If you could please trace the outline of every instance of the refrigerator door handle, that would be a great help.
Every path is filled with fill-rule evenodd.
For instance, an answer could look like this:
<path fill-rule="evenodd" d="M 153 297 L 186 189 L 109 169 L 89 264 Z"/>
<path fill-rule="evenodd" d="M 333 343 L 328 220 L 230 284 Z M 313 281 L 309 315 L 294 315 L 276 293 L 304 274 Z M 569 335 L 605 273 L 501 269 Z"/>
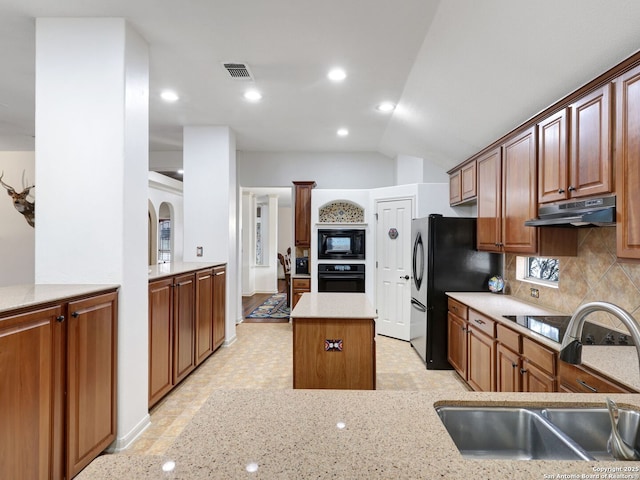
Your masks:
<path fill-rule="evenodd" d="M 424 250 L 422 237 L 419 231 L 416 238 L 414 243 L 412 263 L 413 276 L 414 280 L 417 290 L 420 290 L 422 282 L 424 269 Z"/>
<path fill-rule="evenodd" d="M 416 300 L 412 298 L 411 301 L 411 306 L 422 312 L 426 312 L 427 310 L 427 308 L 419 302 Z"/>

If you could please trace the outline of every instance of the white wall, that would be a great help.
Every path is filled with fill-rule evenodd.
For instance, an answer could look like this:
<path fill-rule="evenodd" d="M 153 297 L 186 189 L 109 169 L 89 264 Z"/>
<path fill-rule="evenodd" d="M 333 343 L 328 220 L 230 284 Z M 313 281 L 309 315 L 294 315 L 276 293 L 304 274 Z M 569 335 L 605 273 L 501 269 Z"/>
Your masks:
<path fill-rule="evenodd" d="M 0 187 L 0 286 L 3 286 L 34 282 L 35 274 L 35 229 L 28 224 L 23 216 L 14 207 L 11 197 L 9 197 L 5 188 Z M 35 180 L 35 152 L 0 152 L 0 174 L 4 173 L 2 181 L 14 188 L 17 192 L 21 192 L 24 186 L 31 186 Z M 37 188 L 33 188 L 30 193 L 32 202 L 37 192 Z M 23 171 L 24 173 L 24 181 L 28 183 L 23 185 Z"/>
<path fill-rule="evenodd" d="M 317 188 L 355 189 L 360 188 L 373 188 L 395 184 L 395 160 L 375 152 L 329 153 L 281 152 L 276 153 L 262 152 L 247 152 L 237 151 L 238 183 L 243 187 L 274 187 L 291 186 L 293 180 L 301 181 L 312 180 L 317 183 Z"/>

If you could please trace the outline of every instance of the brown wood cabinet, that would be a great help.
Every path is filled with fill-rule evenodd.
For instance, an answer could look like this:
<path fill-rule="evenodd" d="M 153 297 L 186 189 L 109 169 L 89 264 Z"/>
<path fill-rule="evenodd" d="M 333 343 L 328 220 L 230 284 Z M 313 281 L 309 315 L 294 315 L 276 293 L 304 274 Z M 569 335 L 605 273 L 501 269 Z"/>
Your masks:
<path fill-rule="evenodd" d="M 295 247 L 309 248 L 311 244 L 311 194 L 312 190 L 317 184 L 313 181 L 294 181 L 295 191 L 295 205 L 294 210 L 295 216 L 294 229 L 295 227 L 294 235 Z"/>
<path fill-rule="evenodd" d="M 0 314 L 0 418 L 2 426 L 0 430 L 0 478 L 61 479 L 73 477 L 116 439 L 116 424 L 117 292 L 112 288 L 103 292 L 61 300 L 54 305 L 38 305 Z"/>
<path fill-rule="evenodd" d="M 226 337 L 226 266 L 223 265 L 217 266 L 213 269 L 213 310 L 214 314 L 213 323 L 213 346 L 214 350 L 221 346 L 224 342 Z"/>
<path fill-rule="evenodd" d="M 611 105 L 611 97 L 612 85 L 608 83 L 602 87 L 586 95 L 575 102 L 570 106 L 571 118 L 571 155 L 568 192 L 570 198 L 583 197 L 612 192 L 611 128 L 612 124 Z"/>
<path fill-rule="evenodd" d="M 467 352 L 467 381 L 472 388 L 477 391 L 495 391 L 495 374 L 496 370 L 495 366 L 496 356 L 495 322 L 483 315 L 469 308 Z"/>
<path fill-rule="evenodd" d="M 213 298 L 213 269 L 206 269 L 196 273 L 195 300 L 196 307 L 195 312 L 196 318 L 195 323 L 196 327 L 195 332 L 195 362 L 197 366 L 204 361 L 214 350 L 213 343 L 213 327 L 214 323 Z"/>
<path fill-rule="evenodd" d="M 311 286 L 311 282 L 310 278 L 306 278 L 292 277 L 292 304 L 291 309 L 293 309 L 299 300 L 303 293 L 310 292 Z"/>
<path fill-rule="evenodd" d="M 224 342 L 225 335 L 226 267 L 222 265 L 209 268 L 154 280 L 149 283 L 149 408 L 154 405 L 186 377 Z"/>
<path fill-rule="evenodd" d="M 68 303 L 67 349 L 67 473 L 69 478 L 77 474 L 116 439 L 116 431 L 117 341 L 117 293 L 110 293 Z"/>
<path fill-rule="evenodd" d="M 508 348 L 504 344 L 498 343 L 496 350 L 497 359 L 496 360 L 496 390 L 500 392 L 522 392 L 521 358 L 519 354 Z"/>
<path fill-rule="evenodd" d="M 459 169 L 449 174 L 450 188 L 450 204 L 454 205 L 471 201 L 476 199 L 477 193 L 477 186 L 476 161 L 474 160 L 463 165 Z"/>
<path fill-rule="evenodd" d="M 617 240 L 617 257 L 628 259 L 640 259 L 640 187 L 640 122 L 640 67 L 636 67 L 615 80 L 617 121 L 616 126 L 616 190 L 617 224 L 616 228 Z"/>
<path fill-rule="evenodd" d="M 448 360 L 451 365 L 460 375 L 463 379 L 467 380 L 467 336 L 468 322 L 464 319 L 455 315 L 452 311 L 448 311 Z"/>
<path fill-rule="evenodd" d="M 578 393 L 638 393 L 633 390 L 626 387 L 589 369 L 588 367 L 581 365 L 574 365 L 559 361 L 558 364 L 558 381 L 562 389 L 566 391 Z"/>
<path fill-rule="evenodd" d="M 498 252 L 502 251 L 501 239 L 502 217 L 502 150 L 499 146 L 477 159 L 477 187 L 478 191 L 477 204 L 477 250 Z"/>
<path fill-rule="evenodd" d="M 545 119 L 538 124 L 538 153 L 539 157 L 538 168 L 538 203 L 544 203 L 568 199 L 569 159 L 569 116 L 568 109 L 565 108 Z"/>

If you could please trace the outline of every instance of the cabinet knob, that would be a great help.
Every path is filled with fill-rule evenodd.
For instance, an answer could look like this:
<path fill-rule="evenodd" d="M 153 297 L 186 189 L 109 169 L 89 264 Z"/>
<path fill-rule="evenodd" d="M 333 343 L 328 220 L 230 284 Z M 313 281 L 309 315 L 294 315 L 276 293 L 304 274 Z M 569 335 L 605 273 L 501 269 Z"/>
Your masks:
<path fill-rule="evenodd" d="M 71 314 L 73 318 L 78 318 L 80 315 L 80 313 L 76 311 L 77 312 L 74 312 Z"/>
<path fill-rule="evenodd" d="M 558 194 L 562 194 L 566 191 L 563 189 L 559 189 L 558 192 Z"/>
<path fill-rule="evenodd" d="M 512 367 L 515 368 L 517 368 L 518 365 L 514 363 L 512 363 Z"/>
<path fill-rule="evenodd" d="M 571 186 L 569 186 L 568 190 L 571 192 L 575 191 L 576 189 L 575 187 Z"/>
<path fill-rule="evenodd" d="M 521 374 L 523 374 L 527 373 L 527 370 L 523 368 L 521 368 L 520 371 Z"/>
<path fill-rule="evenodd" d="M 400 276 L 400 280 L 401 279 L 409 280 L 410 278 L 410 276 L 408 275 L 404 275 L 406 276 Z"/>
<path fill-rule="evenodd" d="M 66 318 L 62 315 L 61 315 L 56 318 L 56 321 L 60 323 L 64 321 L 65 319 Z"/>

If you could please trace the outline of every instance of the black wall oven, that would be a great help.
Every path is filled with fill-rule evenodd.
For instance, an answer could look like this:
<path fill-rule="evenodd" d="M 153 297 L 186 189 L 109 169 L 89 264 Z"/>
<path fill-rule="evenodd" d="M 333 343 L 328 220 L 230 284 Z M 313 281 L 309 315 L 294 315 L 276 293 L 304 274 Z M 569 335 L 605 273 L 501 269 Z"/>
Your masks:
<path fill-rule="evenodd" d="M 318 292 L 342 292 L 365 293 L 365 264 L 318 264 Z"/>
<path fill-rule="evenodd" d="M 337 260 L 346 259 L 354 259 L 365 260 L 365 229 L 318 229 L 318 260 L 327 259 Z"/>

